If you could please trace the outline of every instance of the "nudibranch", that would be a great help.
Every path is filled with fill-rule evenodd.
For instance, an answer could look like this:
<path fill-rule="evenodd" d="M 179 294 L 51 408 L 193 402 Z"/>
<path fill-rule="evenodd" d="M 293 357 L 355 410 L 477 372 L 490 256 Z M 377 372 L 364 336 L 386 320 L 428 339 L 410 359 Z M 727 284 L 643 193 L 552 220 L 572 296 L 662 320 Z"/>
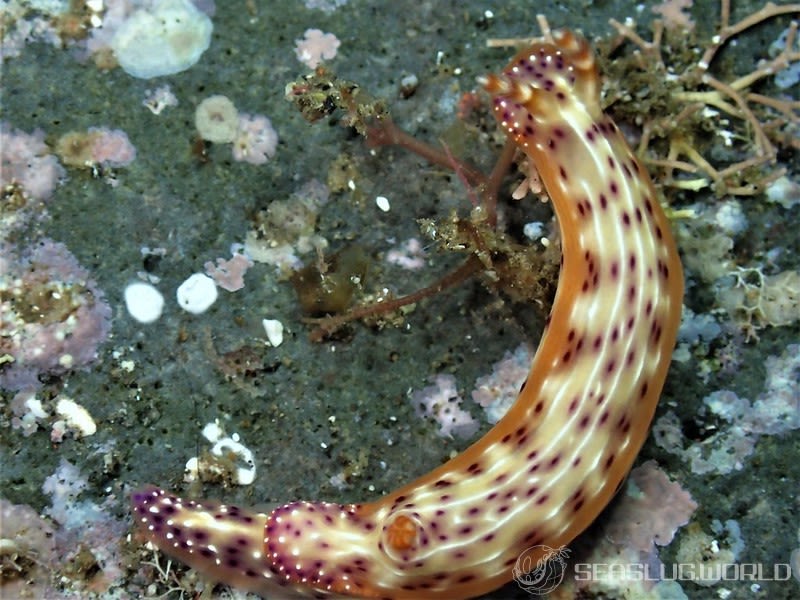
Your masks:
<path fill-rule="evenodd" d="M 342 504 L 296 501 L 266 513 L 215 503 L 186 500 L 154 487 L 133 494 L 133 513 L 149 539 L 162 550 L 216 580 L 272 597 L 360 597 L 393 599 L 472 598 L 509 582 L 519 554 L 536 545 L 563 546 L 583 531 L 606 506 L 626 476 L 647 434 L 668 369 L 680 319 L 683 290 L 682 269 L 669 226 L 647 173 L 599 103 L 599 74 L 588 42 L 568 30 L 539 39 L 518 54 L 500 75 L 489 75 L 482 83 L 492 97 L 497 120 L 535 165 L 550 195 L 560 226 L 563 253 L 561 274 L 554 305 L 528 377 L 508 414 L 480 440 L 432 472 L 372 503 Z M 542 556 L 528 554 L 534 564 Z"/>

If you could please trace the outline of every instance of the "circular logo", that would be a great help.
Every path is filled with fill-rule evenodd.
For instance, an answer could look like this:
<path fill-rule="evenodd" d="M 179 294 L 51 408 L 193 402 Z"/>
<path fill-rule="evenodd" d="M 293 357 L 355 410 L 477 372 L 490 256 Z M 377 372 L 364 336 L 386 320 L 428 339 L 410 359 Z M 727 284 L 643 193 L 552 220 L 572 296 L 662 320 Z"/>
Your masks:
<path fill-rule="evenodd" d="M 552 591 L 562 582 L 566 569 L 566 560 L 570 550 L 563 546 L 557 549 L 544 545 L 537 545 L 528 548 L 520 554 L 513 569 L 513 578 L 522 589 L 531 594 L 538 595 L 543 595 Z"/>

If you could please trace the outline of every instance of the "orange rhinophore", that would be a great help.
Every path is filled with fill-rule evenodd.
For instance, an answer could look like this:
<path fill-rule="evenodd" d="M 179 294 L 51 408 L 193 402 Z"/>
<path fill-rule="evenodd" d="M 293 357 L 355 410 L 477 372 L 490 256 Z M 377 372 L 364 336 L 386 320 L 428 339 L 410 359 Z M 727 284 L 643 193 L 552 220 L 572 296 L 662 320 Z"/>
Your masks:
<path fill-rule="evenodd" d="M 186 501 L 152 487 L 133 495 L 134 514 L 156 546 L 209 576 L 241 588 L 280 597 L 362 597 L 452 600 L 477 596 L 509 581 L 517 558 L 533 545 L 564 546 L 581 533 L 603 510 L 627 474 L 647 434 L 667 374 L 680 318 L 683 289 L 682 269 L 669 226 L 647 173 L 629 148 L 618 128 L 599 108 L 598 75 L 593 54 L 585 40 L 566 30 L 539 41 L 519 53 L 501 74 L 485 78 L 499 123 L 534 163 L 550 195 L 561 229 L 563 263 L 555 302 L 528 377 L 509 413 L 486 435 L 449 462 L 375 502 L 349 505 L 297 501 L 265 514 L 223 505 Z M 544 549 L 525 553 L 531 565 L 543 558 Z"/>

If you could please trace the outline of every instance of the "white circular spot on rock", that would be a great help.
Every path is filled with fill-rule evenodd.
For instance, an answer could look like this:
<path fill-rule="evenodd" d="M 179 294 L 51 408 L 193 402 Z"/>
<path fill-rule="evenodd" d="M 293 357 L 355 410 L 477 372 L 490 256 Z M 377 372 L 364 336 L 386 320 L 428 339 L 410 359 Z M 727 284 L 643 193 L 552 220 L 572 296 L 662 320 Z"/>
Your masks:
<path fill-rule="evenodd" d="M 284 329 L 283 325 L 280 321 L 272 319 L 263 319 L 262 323 L 269 341 L 272 346 L 275 347 L 279 346 L 283 341 L 284 333 Z"/>
<path fill-rule="evenodd" d="M 388 198 L 384 196 L 376 196 L 376 204 L 381 211 L 386 212 L 390 211 L 390 203 Z"/>
<path fill-rule="evenodd" d="M 185 310 L 193 314 L 200 314 L 204 312 L 216 301 L 218 294 L 216 285 L 211 278 L 202 273 L 194 273 L 178 287 L 176 296 L 178 304 Z"/>
<path fill-rule="evenodd" d="M 162 314 L 164 303 L 163 295 L 153 286 L 144 282 L 134 282 L 127 286 L 124 291 L 124 301 L 129 314 L 138 322 L 146 324 L 156 321 Z"/>

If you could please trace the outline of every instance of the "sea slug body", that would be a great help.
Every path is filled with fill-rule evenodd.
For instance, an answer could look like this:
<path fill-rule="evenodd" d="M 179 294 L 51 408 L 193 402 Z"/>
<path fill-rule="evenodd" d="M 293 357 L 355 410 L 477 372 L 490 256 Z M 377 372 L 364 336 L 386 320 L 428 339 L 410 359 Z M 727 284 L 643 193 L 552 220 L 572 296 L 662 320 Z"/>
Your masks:
<path fill-rule="evenodd" d="M 165 552 L 216 579 L 247 590 L 283 597 L 471 598 L 508 582 L 518 555 L 535 545 L 564 546 L 581 533 L 605 507 L 628 472 L 646 436 L 668 370 L 680 317 L 683 289 L 682 271 L 676 248 L 649 177 L 599 103 L 599 75 L 587 41 L 564 30 L 521 51 L 500 75 L 490 75 L 483 83 L 492 96 L 497 120 L 535 164 L 552 200 L 561 229 L 563 264 L 554 306 L 527 379 L 509 413 L 480 440 L 434 471 L 372 503 L 344 505 L 315 502 L 293 502 L 267 514 L 225 505 L 184 500 L 157 488 L 148 488 L 133 494 L 133 512 L 149 539 Z M 532 565 L 543 555 L 529 554 Z"/>

